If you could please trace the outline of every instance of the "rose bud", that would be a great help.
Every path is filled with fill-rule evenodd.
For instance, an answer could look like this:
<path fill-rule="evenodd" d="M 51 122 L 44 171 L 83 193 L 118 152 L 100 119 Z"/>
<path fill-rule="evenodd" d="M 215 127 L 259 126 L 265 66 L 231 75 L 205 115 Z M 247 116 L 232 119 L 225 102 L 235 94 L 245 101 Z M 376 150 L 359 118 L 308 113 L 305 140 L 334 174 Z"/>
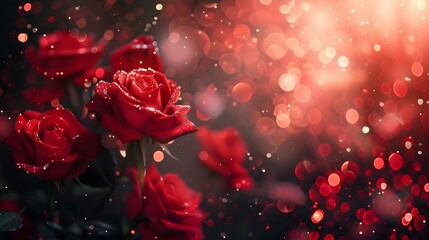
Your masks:
<path fill-rule="evenodd" d="M 246 144 L 239 134 L 237 130 L 231 127 L 226 128 L 220 131 L 213 131 L 206 127 L 201 127 L 196 135 L 202 147 L 199 158 L 205 165 L 224 176 L 230 183 L 233 188 L 248 190 L 253 187 L 253 179 L 248 174 L 247 170 L 242 165 L 246 155 Z"/>

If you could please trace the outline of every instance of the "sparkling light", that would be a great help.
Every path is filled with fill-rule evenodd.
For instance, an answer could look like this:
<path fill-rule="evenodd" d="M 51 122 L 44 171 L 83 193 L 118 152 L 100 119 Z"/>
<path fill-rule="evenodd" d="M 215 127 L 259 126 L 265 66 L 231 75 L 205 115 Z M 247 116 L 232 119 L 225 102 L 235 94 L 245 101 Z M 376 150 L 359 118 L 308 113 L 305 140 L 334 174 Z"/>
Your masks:
<path fill-rule="evenodd" d="M 23 43 L 25 43 L 28 39 L 28 35 L 25 33 L 20 33 L 20 35 L 19 33 L 17 37 L 18 41 L 19 41 Z"/>
<path fill-rule="evenodd" d="M 164 153 L 161 151 L 156 151 L 153 153 L 153 157 L 154 161 L 159 162 L 163 161 L 164 159 Z"/>
<path fill-rule="evenodd" d="M 340 178 L 338 174 L 334 173 L 330 174 L 328 177 L 328 181 L 329 185 L 332 185 L 330 186 L 335 187 L 339 185 L 340 183 Z"/>
<path fill-rule="evenodd" d="M 156 10 L 161 11 L 163 9 L 163 5 L 162 4 L 158 4 L 155 6 Z"/>
<path fill-rule="evenodd" d="M 320 209 L 317 209 L 313 214 L 311 217 L 311 221 L 316 224 L 320 222 L 321 222 L 324 217 L 324 211 Z"/>

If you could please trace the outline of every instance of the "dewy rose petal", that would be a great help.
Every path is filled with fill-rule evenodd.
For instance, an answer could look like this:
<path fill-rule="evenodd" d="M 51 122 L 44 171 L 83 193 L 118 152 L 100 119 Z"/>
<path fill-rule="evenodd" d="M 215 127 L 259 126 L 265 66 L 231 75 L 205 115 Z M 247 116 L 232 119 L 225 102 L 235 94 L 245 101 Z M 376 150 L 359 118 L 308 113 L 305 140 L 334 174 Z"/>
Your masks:
<path fill-rule="evenodd" d="M 162 64 L 159 56 L 157 52 L 157 48 L 153 38 L 149 36 L 143 36 L 143 35 L 134 39 L 130 42 L 115 50 L 110 54 L 110 61 L 111 69 L 114 73 L 120 70 L 128 72 L 134 69 L 143 68 L 151 68 L 157 71 L 162 71 Z"/>
<path fill-rule="evenodd" d="M 51 180 L 70 179 L 79 175 L 87 168 L 89 161 L 95 158 L 98 154 L 101 148 L 100 136 L 90 132 L 81 125 L 70 111 L 65 109 L 55 109 L 42 113 L 31 111 L 27 111 L 17 117 L 15 125 L 15 131 L 3 141 L 10 146 L 14 158 L 18 167 L 45 180 Z"/>
<path fill-rule="evenodd" d="M 101 120 L 101 124 L 118 137 L 121 141 L 125 143 L 145 137 L 149 137 L 153 138 L 159 142 L 164 143 L 186 134 L 193 132 L 197 130 L 196 126 L 186 118 L 186 113 L 190 110 L 190 106 L 178 105 L 173 105 L 178 101 L 180 94 L 180 90 L 175 82 L 167 78 L 163 73 L 148 69 L 139 68 L 130 72 L 118 71 L 114 76 L 113 82 L 99 82 L 95 88 L 95 95 L 86 105 L 89 111 L 97 113 Z"/>
<path fill-rule="evenodd" d="M 244 141 L 240 136 L 238 131 L 234 128 L 230 127 L 224 129 L 220 131 L 214 131 L 206 127 L 201 127 L 196 135 L 203 148 L 200 153 L 200 160 L 207 166 L 223 175 L 223 176 L 229 180 L 233 188 L 244 190 L 250 190 L 253 186 L 253 179 L 248 174 L 247 170 L 242 165 L 246 155 L 246 145 Z"/>
<path fill-rule="evenodd" d="M 131 219 L 141 216 L 146 217 L 149 221 L 141 222 L 138 226 L 142 236 L 146 239 L 192 240 L 200 240 L 204 238 L 202 230 L 202 222 L 206 216 L 199 207 L 201 198 L 201 194 L 189 188 L 177 174 L 165 174 L 162 178 L 154 164 L 148 170 L 143 182 L 143 186 L 140 185 L 136 168 L 129 170 L 128 175 L 133 184 L 134 188 L 128 197 L 126 203 L 127 216 Z"/>

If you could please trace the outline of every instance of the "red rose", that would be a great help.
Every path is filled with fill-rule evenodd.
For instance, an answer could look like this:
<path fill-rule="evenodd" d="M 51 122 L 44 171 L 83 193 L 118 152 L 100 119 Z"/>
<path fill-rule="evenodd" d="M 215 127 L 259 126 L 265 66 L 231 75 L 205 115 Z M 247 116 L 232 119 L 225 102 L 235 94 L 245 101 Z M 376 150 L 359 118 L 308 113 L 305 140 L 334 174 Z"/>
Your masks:
<path fill-rule="evenodd" d="M 201 127 L 196 135 L 202 146 L 202 150 L 199 155 L 200 159 L 205 164 L 212 169 L 218 172 L 228 179 L 233 187 L 239 189 L 247 190 L 253 187 L 253 181 L 246 170 L 242 165 L 246 155 L 246 146 L 244 141 L 240 136 L 238 131 L 232 127 L 226 128 L 218 132 L 213 131 L 206 127 Z"/>
<path fill-rule="evenodd" d="M 145 136 L 151 137 L 160 142 L 164 143 L 183 135 L 198 130 L 192 122 L 185 118 L 185 114 L 190 110 L 190 106 L 175 105 L 180 95 L 180 90 L 174 81 L 167 79 L 165 75 L 153 70 L 140 68 L 127 73 L 122 71 L 115 73 L 113 83 L 101 81 L 95 86 L 95 95 L 86 105 L 89 111 L 95 112 L 100 115 L 102 125 L 112 132 L 124 143 L 140 139 Z"/>
<path fill-rule="evenodd" d="M 51 79 L 60 79 L 76 77 L 84 73 L 93 67 L 103 55 L 105 48 L 105 44 L 104 40 L 94 45 L 92 36 L 80 35 L 74 32 L 57 31 L 50 34 L 43 35 L 39 40 L 38 49 L 31 46 L 26 49 L 26 56 L 37 72 L 46 78 Z"/>
<path fill-rule="evenodd" d="M 100 137 L 95 134 L 90 132 L 81 125 L 70 111 L 65 109 L 55 109 L 42 113 L 31 111 L 27 111 L 17 117 L 15 124 L 15 131 L 5 141 L 11 148 L 17 167 L 46 180 L 71 179 L 81 174 L 87 167 L 90 160 L 96 157 L 101 148 Z"/>
<path fill-rule="evenodd" d="M 143 187 L 140 186 L 136 169 L 129 170 L 128 175 L 133 184 L 134 188 L 128 197 L 126 204 L 127 213 L 130 219 L 140 216 L 145 216 L 148 220 L 138 224 L 142 236 L 146 239 L 181 240 L 199 240 L 204 238 L 201 226 L 206 215 L 199 209 L 201 194 L 189 188 L 177 174 L 165 174 L 162 178 L 153 164 L 148 170 L 144 180 Z"/>
<path fill-rule="evenodd" d="M 139 36 L 127 44 L 113 51 L 110 55 L 110 63 L 112 71 L 115 72 L 122 70 L 127 72 L 134 69 L 143 68 L 151 68 L 157 71 L 162 71 L 162 64 L 152 37 L 148 36 Z"/>

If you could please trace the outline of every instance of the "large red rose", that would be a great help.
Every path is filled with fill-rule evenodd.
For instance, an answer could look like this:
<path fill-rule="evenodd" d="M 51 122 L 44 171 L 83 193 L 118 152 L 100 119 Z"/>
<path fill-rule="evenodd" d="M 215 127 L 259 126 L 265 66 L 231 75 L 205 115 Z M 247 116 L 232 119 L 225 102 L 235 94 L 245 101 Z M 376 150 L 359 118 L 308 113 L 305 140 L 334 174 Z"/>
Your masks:
<path fill-rule="evenodd" d="M 157 71 L 162 71 L 162 64 L 152 37 L 148 36 L 139 36 L 130 42 L 115 50 L 110 54 L 110 65 L 113 72 L 116 72 L 121 70 L 128 72 L 134 69 L 143 68 L 151 68 Z"/>
<path fill-rule="evenodd" d="M 140 68 L 127 73 L 122 71 L 115 73 L 113 83 L 101 81 L 95 86 L 95 95 L 86 105 L 89 111 L 98 113 L 101 119 L 101 124 L 118 137 L 124 143 L 140 139 L 146 136 L 151 137 L 160 142 L 164 143 L 183 135 L 197 130 L 194 124 L 185 117 L 186 113 L 190 110 L 190 106 L 174 105 L 178 100 L 180 95 L 180 89 L 174 81 L 167 79 L 165 75 L 151 69 L 146 69 Z"/>
<path fill-rule="evenodd" d="M 70 179 L 79 175 L 87 168 L 89 161 L 96 157 L 101 148 L 100 137 L 96 134 L 90 132 L 81 125 L 70 111 L 65 109 L 55 109 L 42 113 L 31 111 L 27 111 L 17 117 L 15 124 L 15 130 L 11 135 L 6 138 L 5 143 L 9 145 L 18 168 L 22 168 L 26 171 L 39 177 L 46 180 L 51 180 Z"/>
<path fill-rule="evenodd" d="M 220 131 L 213 131 L 206 127 L 201 127 L 196 135 L 202 147 L 199 156 L 203 163 L 212 169 L 218 172 L 228 179 L 233 187 L 238 189 L 247 190 L 253 187 L 253 179 L 248 174 L 247 170 L 242 165 L 246 155 L 246 145 L 244 141 L 240 136 L 238 131 L 231 127 L 226 128 Z"/>
<path fill-rule="evenodd" d="M 177 174 L 165 174 L 162 178 L 156 168 L 152 165 L 148 170 L 144 180 L 143 186 L 140 185 L 136 168 L 129 170 L 128 175 L 133 184 L 134 188 L 128 197 L 126 204 L 127 214 L 131 220 L 138 216 L 145 216 L 149 221 L 144 221 L 139 224 L 140 231 L 144 239 L 183 240 L 199 240 L 204 238 L 201 226 L 206 214 L 199 209 L 201 194 L 189 188 Z"/>
<path fill-rule="evenodd" d="M 105 42 L 101 41 L 95 44 L 93 36 L 85 35 L 80 35 L 74 32 L 56 31 L 52 33 L 44 35 L 39 39 L 37 49 L 33 46 L 27 47 L 25 54 L 27 58 L 37 72 L 46 78 L 56 80 L 74 77 L 84 74 L 88 70 L 92 68 L 99 60 L 102 56 L 105 50 Z"/>

